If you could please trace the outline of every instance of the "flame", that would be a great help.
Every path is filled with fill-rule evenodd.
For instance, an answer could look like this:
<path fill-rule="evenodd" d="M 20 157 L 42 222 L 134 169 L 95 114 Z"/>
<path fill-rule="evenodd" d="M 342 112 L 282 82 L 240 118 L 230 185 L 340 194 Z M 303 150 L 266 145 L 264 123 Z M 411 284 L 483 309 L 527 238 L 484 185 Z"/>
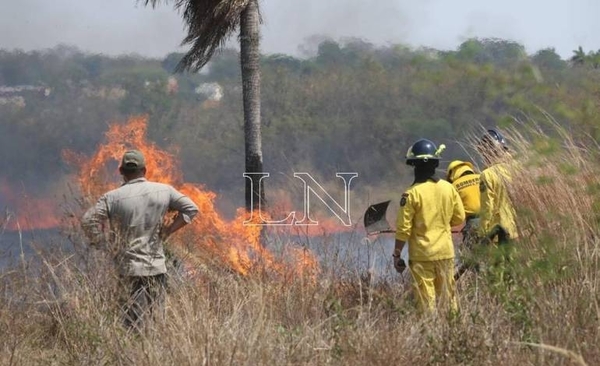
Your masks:
<path fill-rule="evenodd" d="M 0 195 L 6 207 L 4 214 L 0 222 L 3 229 L 12 230 L 24 230 L 45 229 L 54 228 L 60 225 L 60 220 L 59 207 L 55 199 L 34 197 L 27 195 L 24 191 L 20 192 L 12 187 L 9 183 L 4 180 L 0 180 Z"/>
<path fill-rule="evenodd" d="M 173 155 L 161 149 L 146 139 L 147 118 L 142 116 L 130 118 L 126 124 L 111 124 L 106 134 L 106 143 L 102 144 L 90 158 L 68 151 L 62 153 L 65 160 L 79 167 L 77 180 L 83 194 L 89 198 L 88 204 L 92 204 L 102 193 L 115 187 L 115 171 L 124 152 L 134 148 L 139 150 L 146 156 L 147 172 L 146 176 L 148 180 L 169 184 L 188 196 L 199 206 L 199 213 L 192 224 L 176 233 L 169 243 L 181 253 L 189 263 L 214 263 L 225 266 L 242 275 L 267 272 L 287 276 L 307 275 L 314 276 L 319 270 L 317 258 L 309 251 L 288 246 L 279 257 L 261 244 L 261 226 L 243 225 L 248 216 L 243 208 L 238 209 L 235 219 L 228 221 L 222 218 L 217 212 L 214 205 L 216 195 L 199 184 L 183 182 L 183 177 L 177 161 Z"/>
<path fill-rule="evenodd" d="M 291 217 L 286 223 L 290 226 L 283 226 L 285 231 L 299 236 L 312 237 L 326 236 L 331 234 L 348 233 L 352 232 L 356 229 L 356 225 L 345 226 L 340 219 L 331 216 L 331 212 L 328 212 L 318 199 L 313 199 L 313 204 L 310 208 L 310 218 L 317 224 L 305 225 L 298 225 L 293 223 Z M 291 212 L 295 213 L 294 219 L 298 221 L 302 220 L 305 214 L 304 207 L 299 207 L 295 204 L 289 192 L 274 188 L 270 188 L 268 193 L 269 211 L 274 220 L 285 220 Z M 302 201 L 303 197 L 296 197 L 296 201 Z"/>

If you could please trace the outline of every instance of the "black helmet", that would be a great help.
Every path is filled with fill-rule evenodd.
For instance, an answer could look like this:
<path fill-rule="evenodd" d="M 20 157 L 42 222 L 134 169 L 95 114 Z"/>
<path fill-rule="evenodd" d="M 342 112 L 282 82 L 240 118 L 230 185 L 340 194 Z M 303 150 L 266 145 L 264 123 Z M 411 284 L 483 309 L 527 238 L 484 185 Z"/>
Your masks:
<path fill-rule="evenodd" d="M 444 149 L 445 149 L 445 145 L 441 144 L 439 148 L 431 141 L 426 139 L 420 139 L 413 144 L 408 150 L 406 154 L 406 165 L 414 165 L 418 162 L 439 161 L 439 156 Z"/>
<path fill-rule="evenodd" d="M 500 147 L 505 150 L 508 150 L 508 147 L 506 145 L 506 141 L 504 137 L 500 132 L 495 129 L 488 129 L 486 134 L 482 137 L 481 144 L 483 145 L 487 145 L 487 147 Z"/>

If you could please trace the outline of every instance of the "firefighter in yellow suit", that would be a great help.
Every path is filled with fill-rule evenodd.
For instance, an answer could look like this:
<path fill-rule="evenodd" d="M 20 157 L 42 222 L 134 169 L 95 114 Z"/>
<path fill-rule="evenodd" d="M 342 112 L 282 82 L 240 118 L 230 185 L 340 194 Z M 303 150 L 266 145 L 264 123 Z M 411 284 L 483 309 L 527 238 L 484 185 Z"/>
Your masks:
<path fill-rule="evenodd" d="M 505 138 L 496 129 L 489 129 L 477 147 L 488 167 L 481 172 L 480 181 L 481 207 L 480 212 L 480 225 L 479 232 L 480 236 L 500 245 L 506 244 L 518 237 L 514 208 L 508 193 L 507 186 L 512 181 L 511 166 L 511 157 L 508 151 Z"/>
<path fill-rule="evenodd" d="M 455 160 L 450 163 L 447 168 L 447 173 L 446 180 L 451 183 L 457 190 L 464 206 L 466 216 L 464 228 L 461 230 L 463 237 L 463 244 L 470 248 L 477 240 L 477 232 L 479 225 L 480 201 L 480 175 L 476 170 L 473 164 L 467 161 Z"/>
<path fill-rule="evenodd" d="M 434 311 L 438 300 L 442 306 L 456 310 L 454 267 L 455 254 L 451 231 L 451 227 L 461 224 L 465 218 L 465 212 L 460 196 L 452 184 L 435 176 L 435 171 L 439 164 L 439 155 L 445 146 L 441 145 L 439 150 L 434 143 L 423 138 L 413 144 L 406 154 L 406 164 L 414 167 L 414 184 L 402 195 L 397 220 L 396 238 L 393 256 L 395 269 L 401 273 L 405 270 L 406 264 L 400 255 L 405 244 L 408 242 L 409 266 L 418 303 L 421 311 Z"/>

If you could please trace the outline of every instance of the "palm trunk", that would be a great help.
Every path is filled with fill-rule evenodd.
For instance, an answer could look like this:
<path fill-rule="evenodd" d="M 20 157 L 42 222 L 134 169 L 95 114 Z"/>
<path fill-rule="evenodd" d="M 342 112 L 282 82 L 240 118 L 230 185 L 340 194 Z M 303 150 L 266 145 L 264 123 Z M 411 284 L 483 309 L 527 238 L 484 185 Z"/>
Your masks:
<path fill-rule="evenodd" d="M 262 173 L 263 165 L 261 139 L 260 89 L 259 46 L 259 9 L 257 0 L 251 0 L 241 15 L 240 30 L 241 60 L 241 68 L 243 92 L 244 125 L 245 145 L 245 172 L 250 173 Z M 259 193 L 258 184 L 253 184 L 253 189 L 250 181 L 246 178 L 245 198 L 246 210 L 250 211 L 252 201 L 257 208 L 259 204 L 263 207 L 264 195 L 264 190 Z"/>

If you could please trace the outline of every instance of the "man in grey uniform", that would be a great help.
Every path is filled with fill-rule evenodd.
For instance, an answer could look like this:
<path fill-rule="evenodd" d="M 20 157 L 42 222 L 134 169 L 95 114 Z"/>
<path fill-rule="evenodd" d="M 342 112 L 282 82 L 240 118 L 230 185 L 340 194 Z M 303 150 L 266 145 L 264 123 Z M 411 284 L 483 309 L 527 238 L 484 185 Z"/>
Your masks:
<path fill-rule="evenodd" d="M 162 311 L 165 295 L 166 277 L 165 254 L 163 244 L 164 240 L 173 233 L 192 221 L 198 212 L 198 208 L 192 200 L 169 185 L 145 180 L 146 164 L 143 154 L 137 150 L 129 150 L 123 156 L 119 170 L 125 181 L 121 186 L 102 195 L 94 207 L 90 208 L 83 216 L 82 225 L 93 246 L 104 245 L 112 255 L 117 265 L 122 285 L 126 288 L 128 298 L 124 305 L 124 321 L 127 327 L 139 330 L 143 319 L 157 311 Z M 171 224 L 164 226 L 164 215 L 171 210 L 178 211 L 177 215 Z"/>

